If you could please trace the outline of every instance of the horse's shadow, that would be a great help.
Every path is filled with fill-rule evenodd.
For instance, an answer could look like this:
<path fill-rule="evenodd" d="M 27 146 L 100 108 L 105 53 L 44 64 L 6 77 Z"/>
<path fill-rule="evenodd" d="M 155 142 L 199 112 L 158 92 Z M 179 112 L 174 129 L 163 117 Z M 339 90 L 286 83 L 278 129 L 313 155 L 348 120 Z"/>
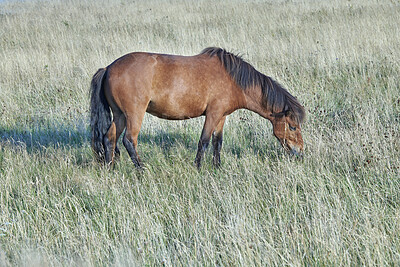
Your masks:
<path fill-rule="evenodd" d="M 191 135 L 183 132 L 174 131 L 176 132 L 163 131 L 159 131 L 154 134 L 144 133 L 140 133 L 138 139 L 138 144 L 156 145 L 160 147 L 164 154 L 169 154 L 173 148 L 177 146 L 181 146 L 186 149 L 195 151 L 197 148 L 197 144 L 198 140 L 195 139 L 198 138 Z"/>
<path fill-rule="evenodd" d="M 10 127 L 0 126 L 0 143 L 4 146 L 9 146 L 15 148 L 23 148 L 29 153 L 31 153 L 45 149 L 50 148 L 70 147 L 75 148 L 90 147 L 90 131 L 88 125 L 81 125 L 73 126 L 65 124 L 56 124 L 51 125 L 28 127 Z M 187 149 L 192 150 L 197 149 L 197 140 L 194 140 L 193 137 L 188 134 L 176 131 L 171 132 L 167 131 L 158 131 L 155 133 L 139 133 L 138 144 L 156 145 L 159 146 L 164 154 L 169 154 L 173 148 L 179 145 Z M 121 139 L 124 134 L 123 132 L 118 143 L 119 148 L 123 147 Z"/>
<path fill-rule="evenodd" d="M 81 148 L 90 147 L 90 133 L 88 125 L 82 124 L 74 126 L 63 124 L 50 124 L 50 125 L 21 128 L 0 126 L 0 145 L 26 149 L 27 153 L 32 153 L 50 148 Z M 144 132 L 139 134 L 138 143 L 144 145 L 158 146 L 165 156 L 169 156 L 178 147 L 182 147 L 194 154 L 197 150 L 198 139 L 200 135 L 200 128 L 198 136 L 180 131 L 160 130 L 152 133 Z M 247 144 L 228 140 L 224 142 L 223 148 L 221 153 L 228 153 L 234 155 L 239 159 L 249 152 L 256 154 L 262 157 L 270 157 L 276 154 L 271 152 L 277 148 L 269 142 L 265 144 L 258 142 L 252 142 Z M 120 149 L 124 150 L 120 137 L 118 145 Z M 252 138 L 252 134 L 245 134 L 244 139 Z M 207 153 L 212 151 L 211 141 Z M 84 160 L 84 162 L 91 161 L 88 159 Z"/>
<path fill-rule="evenodd" d="M 16 128 L 0 126 L 0 143 L 4 145 L 8 145 L 16 148 L 21 147 L 26 148 L 28 153 L 46 148 L 55 147 L 80 147 L 89 141 L 89 136 L 86 128 L 82 127 L 72 127 L 60 124 L 58 125 L 53 125 L 44 127 L 38 126 L 30 128 L 26 127 L 20 128 L 14 127 Z"/>

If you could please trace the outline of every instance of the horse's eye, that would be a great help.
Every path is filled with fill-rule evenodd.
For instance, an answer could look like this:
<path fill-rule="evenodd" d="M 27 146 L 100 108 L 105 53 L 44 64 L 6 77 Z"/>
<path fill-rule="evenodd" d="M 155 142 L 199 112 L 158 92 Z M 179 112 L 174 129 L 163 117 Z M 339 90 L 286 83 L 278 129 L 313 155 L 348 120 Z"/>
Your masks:
<path fill-rule="evenodd" d="M 292 131 L 296 131 L 296 127 L 292 126 L 289 125 L 289 129 Z"/>

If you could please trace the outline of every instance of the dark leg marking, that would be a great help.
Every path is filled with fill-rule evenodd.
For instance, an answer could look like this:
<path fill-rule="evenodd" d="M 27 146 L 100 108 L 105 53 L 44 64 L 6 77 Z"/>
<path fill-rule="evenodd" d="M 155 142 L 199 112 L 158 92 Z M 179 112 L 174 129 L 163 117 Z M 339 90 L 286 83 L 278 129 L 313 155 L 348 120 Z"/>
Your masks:
<path fill-rule="evenodd" d="M 106 164 L 110 164 L 112 161 L 112 155 L 113 151 L 112 144 L 107 136 L 105 136 L 103 140 L 103 142 L 105 153 L 105 162 Z"/>
<path fill-rule="evenodd" d="M 117 145 L 116 146 L 114 152 L 114 160 L 119 160 L 120 156 L 120 151 Z"/>
<path fill-rule="evenodd" d="M 204 153 L 207 148 L 209 144 L 209 139 L 205 139 L 207 140 L 200 140 L 198 144 L 198 148 L 197 153 L 195 160 L 195 164 L 198 169 L 200 169 L 201 165 L 201 163 Z"/>
<path fill-rule="evenodd" d="M 131 141 L 126 137 L 126 134 L 125 134 L 123 139 L 123 143 L 129 154 L 131 159 L 133 162 L 136 168 L 141 168 L 141 165 L 139 160 L 137 154 L 135 147 Z"/>
<path fill-rule="evenodd" d="M 216 134 L 218 135 L 213 135 L 212 143 L 213 147 L 213 163 L 215 167 L 220 167 L 221 163 L 220 157 L 220 153 L 222 146 L 222 140 L 223 142 L 222 134 Z"/>

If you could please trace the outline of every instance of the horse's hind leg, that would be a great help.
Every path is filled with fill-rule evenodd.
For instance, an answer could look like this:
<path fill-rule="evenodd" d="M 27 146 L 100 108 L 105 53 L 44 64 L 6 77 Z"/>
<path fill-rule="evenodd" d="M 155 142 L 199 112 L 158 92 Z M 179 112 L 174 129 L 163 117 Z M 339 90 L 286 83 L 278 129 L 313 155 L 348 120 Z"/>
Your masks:
<path fill-rule="evenodd" d="M 113 117 L 114 117 L 111 125 L 109 129 L 104 138 L 105 158 L 106 163 L 109 164 L 113 165 L 115 158 L 115 157 L 119 157 L 120 153 L 119 148 L 118 150 L 117 143 L 118 139 L 125 127 L 125 119 L 124 115 L 120 112 L 116 111 L 113 112 Z"/>
<path fill-rule="evenodd" d="M 106 164 L 108 164 L 113 165 L 114 151 L 116 144 L 116 126 L 114 122 L 115 121 L 113 121 L 106 134 L 104 137 L 103 142 L 105 153 L 105 160 Z"/>
<path fill-rule="evenodd" d="M 129 154 L 131 159 L 136 167 L 139 168 L 141 167 L 140 160 L 137 151 L 137 140 L 141 126 L 141 124 L 145 114 L 145 108 L 141 109 L 137 109 L 141 111 L 133 113 L 130 113 L 126 118 L 126 131 L 123 139 L 123 143 Z"/>
<path fill-rule="evenodd" d="M 114 112 L 114 122 L 116 126 L 116 143 L 114 151 L 114 154 L 115 160 L 118 160 L 120 156 L 120 151 L 118 148 L 118 140 L 119 138 L 126 126 L 126 121 L 125 116 L 121 113 L 123 112 Z"/>
<path fill-rule="evenodd" d="M 220 165 L 220 152 L 222 147 L 223 135 L 223 128 L 226 117 L 224 116 L 219 122 L 215 129 L 215 130 L 212 136 L 213 154 L 213 162 L 214 166 L 219 167 Z"/>

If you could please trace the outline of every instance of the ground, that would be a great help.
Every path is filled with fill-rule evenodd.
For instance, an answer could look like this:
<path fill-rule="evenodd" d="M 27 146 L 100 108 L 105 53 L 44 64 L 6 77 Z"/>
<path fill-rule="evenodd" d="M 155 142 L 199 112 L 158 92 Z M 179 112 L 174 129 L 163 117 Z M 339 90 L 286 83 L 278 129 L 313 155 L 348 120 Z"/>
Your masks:
<path fill-rule="evenodd" d="M 399 41 L 400 1 L 240 1 L 107 1 L 72 1 L 21 1 L 0 3 L 0 266 L 31 265 L 165 265 L 232 266 L 307 265 L 398 265 L 400 261 L 400 184 L 399 179 L 400 151 L 400 45 Z M 256 114 L 241 109 L 228 117 L 224 131 L 221 169 L 212 168 L 210 150 L 201 171 L 197 171 L 193 163 L 204 118 L 181 121 L 166 121 L 146 114 L 139 138 L 139 153 L 144 164 L 144 171 L 136 171 L 121 143 L 122 157 L 113 171 L 99 165 L 91 153 L 89 135 L 89 84 L 95 71 L 128 52 L 145 51 L 187 55 L 197 54 L 207 46 L 219 46 L 239 54 L 261 72 L 274 78 L 287 88 L 306 107 L 307 119 L 302 129 L 305 146 L 304 159 L 296 160 L 286 155 L 273 135 L 270 123 Z"/>

